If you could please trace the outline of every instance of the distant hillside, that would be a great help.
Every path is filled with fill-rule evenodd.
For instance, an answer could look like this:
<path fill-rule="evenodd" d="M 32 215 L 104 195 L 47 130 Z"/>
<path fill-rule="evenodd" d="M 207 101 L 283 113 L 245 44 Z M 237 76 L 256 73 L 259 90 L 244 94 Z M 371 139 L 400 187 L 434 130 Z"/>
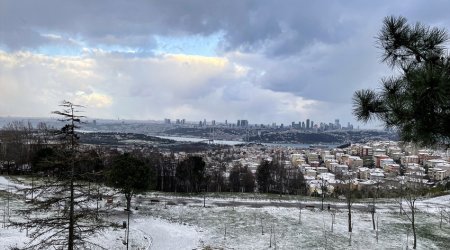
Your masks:
<path fill-rule="evenodd" d="M 169 139 L 165 139 L 153 136 L 143 135 L 144 134 L 128 133 L 102 132 L 101 133 L 96 132 L 92 133 L 79 133 L 80 139 L 80 143 L 86 144 L 103 145 L 121 145 L 133 143 L 136 144 L 171 144 L 175 142 L 175 141 Z"/>
<path fill-rule="evenodd" d="M 263 132 L 259 135 L 249 137 L 249 141 L 255 142 L 266 143 L 275 143 L 273 142 L 280 143 L 341 143 L 345 141 L 345 139 L 343 136 L 334 134 L 326 133 L 303 132 L 295 131 L 285 131 L 281 132 Z"/>

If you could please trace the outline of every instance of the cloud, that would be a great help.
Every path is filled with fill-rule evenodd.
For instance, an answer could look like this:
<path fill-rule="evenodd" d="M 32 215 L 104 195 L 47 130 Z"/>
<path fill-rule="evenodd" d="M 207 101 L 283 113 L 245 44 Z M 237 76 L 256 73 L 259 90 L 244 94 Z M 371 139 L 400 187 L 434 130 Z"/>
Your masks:
<path fill-rule="evenodd" d="M 92 93 L 88 94 L 81 91 L 75 93 L 74 99 L 74 103 L 88 107 L 103 108 L 111 106 L 113 101 L 111 97 L 107 95 L 96 93 Z"/>
<path fill-rule="evenodd" d="M 63 98 L 74 98 L 92 107 L 92 116 L 100 116 L 161 119 L 162 117 L 183 116 L 194 119 L 210 118 L 221 119 L 246 118 L 260 122 L 299 120 L 307 118 L 329 120 L 337 119 L 353 121 L 351 113 L 351 96 L 355 90 L 363 88 L 377 88 L 380 77 L 395 73 L 380 63 L 380 52 L 375 46 L 375 37 L 386 15 L 403 15 L 413 22 L 418 21 L 441 27 L 450 27 L 447 11 L 450 7 L 449 1 L 434 1 L 430 3 L 416 0 L 400 1 L 293 1 L 212 1 L 208 0 L 182 1 L 113 0 L 107 1 L 63 1 L 53 0 L 27 1 L 5 0 L 0 3 L 0 73 L 1 97 L 0 114 L 47 114 Z"/>
<path fill-rule="evenodd" d="M 160 56 L 141 58 L 132 58 L 118 54 L 102 52 L 93 52 L 82 57 L 47 56 L 21 52 L 11 53 L 1 52 L 0 57 L 0 73 L 2 88 L 0 98 L 6 101 L 4 106 L 0 106 L 0 115 L 10 115 L 45 116 L 57 107 L 57 103 L 64 99 L 86 106 L 88 116 L 105 118 L 118 117 L 134 119 L 160 119 L 164 117 L 198 120 L 208 119 L 225 120 L 248 119 L 253 122 L 267 123 L 270 119 L 287 122 L 291 119 L 297 120 L 317 112 L 320 102 L 299 97 L 289 93 L 278 92 L 263 88 L 253 82 L 252 70 L 226 58 L 168 54 Z"/>
<path fill-rule="evenodd" d="M 300 52 L 317 41 L 334 44 L 352 38 L 355 32 L 362 28 L 366 28 L 375 22 L 380 22 L 384 16 L 393 14 L 411 16 L 412 20 L 433 23 L 439 23 L 448 26 L 449 22 L 446 11 L 450 6 L 447 1 L 436 1 L 431 4 L 416 0 L 396 2 L 388 1 L 367 2 L 353 1 L 306 1 L 288 0 L 283 2 L 250 0 L 246 1 L 211 1 L 207 0 L 187 1 L 156 1 L 138 0 L 130 2 L 121 0 L 99 1 L 86 0 L 66 2 L 55 0 L 29 1 L 25 5 L 23 1 L 5 0 L 0 5 L 0 15 L 2 19 L 0 42 L 10 49 L 35 48 L 51 42 L 58 42 L 47 34 L 65 37 L 69 37 L 91 47 L 96 47 L 100 45 L 124 47 L 145 51 L 155 48 L 157 36 L 176 37 L 197 36 L 209 36 L 219 32 L 223 33 L 222 48 L 228 51 L 238 50 L 248 53 L 260 52 L 273 56 L 286 56 Z M 58 39 L 63 43 L 67 39 Z"/>

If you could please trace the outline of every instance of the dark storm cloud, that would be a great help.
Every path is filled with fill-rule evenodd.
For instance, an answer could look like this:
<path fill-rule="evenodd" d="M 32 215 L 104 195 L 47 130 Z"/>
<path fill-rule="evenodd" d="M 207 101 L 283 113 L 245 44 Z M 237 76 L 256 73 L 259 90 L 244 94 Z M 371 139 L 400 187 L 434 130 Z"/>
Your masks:
<path fill-rule="evenodd" d="M 31 48 L 42 45 L 46 40 L 42 33 L 52 32 L 68 34 L 83 41 L 92 46 L 100 44 L 126 46 L 146 50 L 154 46 L 153 35 L 181 36 L 188 35 L 208 35 L 218 32 L 224 32 L 223 50 L 228 51 L 238 50 L 255 53 L 262 53 L 268 56 L 290 56 L 300 52 L 317 41 L 333 44 L 352 38 L 357 31 L 373 21 L 380 22 L 383 16 L 394 14 L 409 14 L 425 20 L 438 21 L 440 17 L 447 19 L 445 10 L 450 8 L 448 1 L 433 1 L 433 5 L 423 1 L 300 1 L 296 0 L 280 1 L 211 1 L 207 0 L 181 1 L 170 0 L 162 1 L 149 1 L 145 0 L 129 1 L 116 0 L 102 1 L 93 1 L 89 0 L 73 1 L 45 0 L 37 1 L 4 0 L 0 5 L 1 25 L 1 34 L 0 41 L 10 49 Z"/>
<path fill-rule="evenodd" d="M 200 35 L 208 35 L 222 30 L 225 35 L 224 50 L 260 51 L 270 55 L 287 55 L 299 51 L 306 45 L 316 40 L 327 42 L 338 42 L 349 35 L 349 26 L 345 18 L 352 10 L 335 1 L 211 1 L 207 0 L 187 1 L 93 1 L 87 0 L 75 1 L 43 0 L 41 1 L 2 1 L 0 13 L 2 17 L 2 33 L 1 42 L 13 49 L 25 47 L 41 46 L 45 38 L 38 39 L 37 34 L 48 32 L 66 33 L 79 38 L 91 45 L 100 44 L 120 45 L 145 48 L 153 45 L 152 35 L 184 36 L 193 34 Z M 12 36 L 8 36 L 12 32 L 17 32 Z"/>
<path fill-rule="evenodd" d="M 0 38 L 2 42 L 12 49 L 24 47 L 31 48 L 42 44 L 39 39 L 33 39 L 34 44 L 26 42 L 30 39 L 21 40 L 31 35 L 26 33 L 44 33 L 48 32 L 65 33 L 78 37 L 87 43 L 92 45 L 101 44 L 133 46 L 146 48 L 154 35 L 172 35 L 177 36 L 193 34 L 207 35 L 222 29 L 221 23 L 225 24 L 225 18 L 227 14 L 233 13 L 232 9 L 236 8 L 240 9 L 241 4 L 214 4 L 210 1 L 195 1 L 191 3 L 184 1 L 115 1 L 92 1 L 88 0 L 74 1 L 42 0 L 44 1 L 2 1 L 0 10 L 0 14 L 2 19 L 1 30 L 5 35 Z M 19 30 L 18 35 L 8 40 L 6 35 L 15 30 Z"/>

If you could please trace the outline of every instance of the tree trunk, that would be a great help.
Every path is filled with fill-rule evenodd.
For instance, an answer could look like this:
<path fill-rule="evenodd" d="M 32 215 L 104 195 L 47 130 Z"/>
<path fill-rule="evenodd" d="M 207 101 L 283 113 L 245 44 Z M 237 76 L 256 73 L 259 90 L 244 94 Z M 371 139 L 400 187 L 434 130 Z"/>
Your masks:
<path fill-rule="evenodd" d="M 70 196 L 69 207 L 70 205 L 69 212 L 69 237 L 68 248 L 69 250 L 73 250 L 74 248 L 74 228 L 75 224 L 74 217 L 74 181 L 75 161 L 74 156 L 75 151 L 74 130 L 74 121 L 72 118 L 71 123 L 71 155 L 71 162 L 70 183 Z M 72 117 L 74 116 L 74 112 L 72 107 L 71 109 L 71 113 Z"/>
<path fill-rule="evenodd" d="M 352 205 L 348 204 L 348 230 L 351 234 L 352 230 L 352 226 L 351 215 L 351 206 Z"/>
<path fill-rule="evenodd" d="M 73 175 L 73 170 L 72 173 L 70 187 L 70 202 L 69 207 L 70 205 L 69 212 L 69 237 L 68 248 L 69 250 L 73 250 L 74 248 L 74 194 Z"/>
<path fill-rule="evenodd" d="M 130 194 L 128 195 L 126 195 L 126 202 L 127 200 L 126 210 L 129 211 L 131 207 L 131 201 L 132 195 Z"/>
<path fill-rule="evenodd" d="M 413 249 L 416 249 L 416 236 L 415 219 L 415 207 L 413 206 L 411 210 L 412 210 L 411 222 L 412 222 L 413 239 L 414 240 L 413 243 Z"/>
<path fill-rule="evenodd" d="M 324 200 L 324 192 L 322 189 L 322 195 L 321 199 L 322 197 L 321 202 L 321 209 L 323 212 L 324 208 L 323 206 Z"/>
<path fill-rule="evenodd" d="M 372 220 L 373 226 L 373 230 L 376 230 L 375 221 L 374 214 L 376 213 L 374 211 L 370 212 L 372 213 Z"/>

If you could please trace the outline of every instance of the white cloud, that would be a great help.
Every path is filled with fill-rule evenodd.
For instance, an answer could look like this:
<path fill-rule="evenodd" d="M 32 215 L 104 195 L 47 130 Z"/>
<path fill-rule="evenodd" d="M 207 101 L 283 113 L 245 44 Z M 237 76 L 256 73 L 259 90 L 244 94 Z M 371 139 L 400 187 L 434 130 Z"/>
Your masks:
<path fill-rule="evenodd" d="M 92 93 L 88 94 L 81 91 L 80 91 L 75 94 L 73 102 L 84 106 L 88 108 L 93 107 L 98 108 L 102 108 L 109 107 L 112 105 L 113 101 L 112 97 L 103 94 L 97 93 Z"/>
<path fill-rule="evenodd" d="M 119 54 L 103 52 L 90 52 L 81 57 L 46 56 L 33 54 L 28 52 L 0 53 L 1 100 L 7 100 L 0 108 L 0 115 L 45 116 L 55 109 L 60 101 L 66 99 L 87 107 L 86 114 L 91 117 L 112 118 L 116 117 L 136 119 L 161 119 L 165 117 L 182 118 L 193 120 L 211 119 L 222 120 L 248 119 L 253 122 L 264 123 L 304 119 L 316 112 L 320 102 L 299 97 L 289 93 L 278 92 L 263 88 L 254 82 L 253 69 L 225 57 L 209 57 L 173 54 L 143 58 L 129 57 Z"/>

